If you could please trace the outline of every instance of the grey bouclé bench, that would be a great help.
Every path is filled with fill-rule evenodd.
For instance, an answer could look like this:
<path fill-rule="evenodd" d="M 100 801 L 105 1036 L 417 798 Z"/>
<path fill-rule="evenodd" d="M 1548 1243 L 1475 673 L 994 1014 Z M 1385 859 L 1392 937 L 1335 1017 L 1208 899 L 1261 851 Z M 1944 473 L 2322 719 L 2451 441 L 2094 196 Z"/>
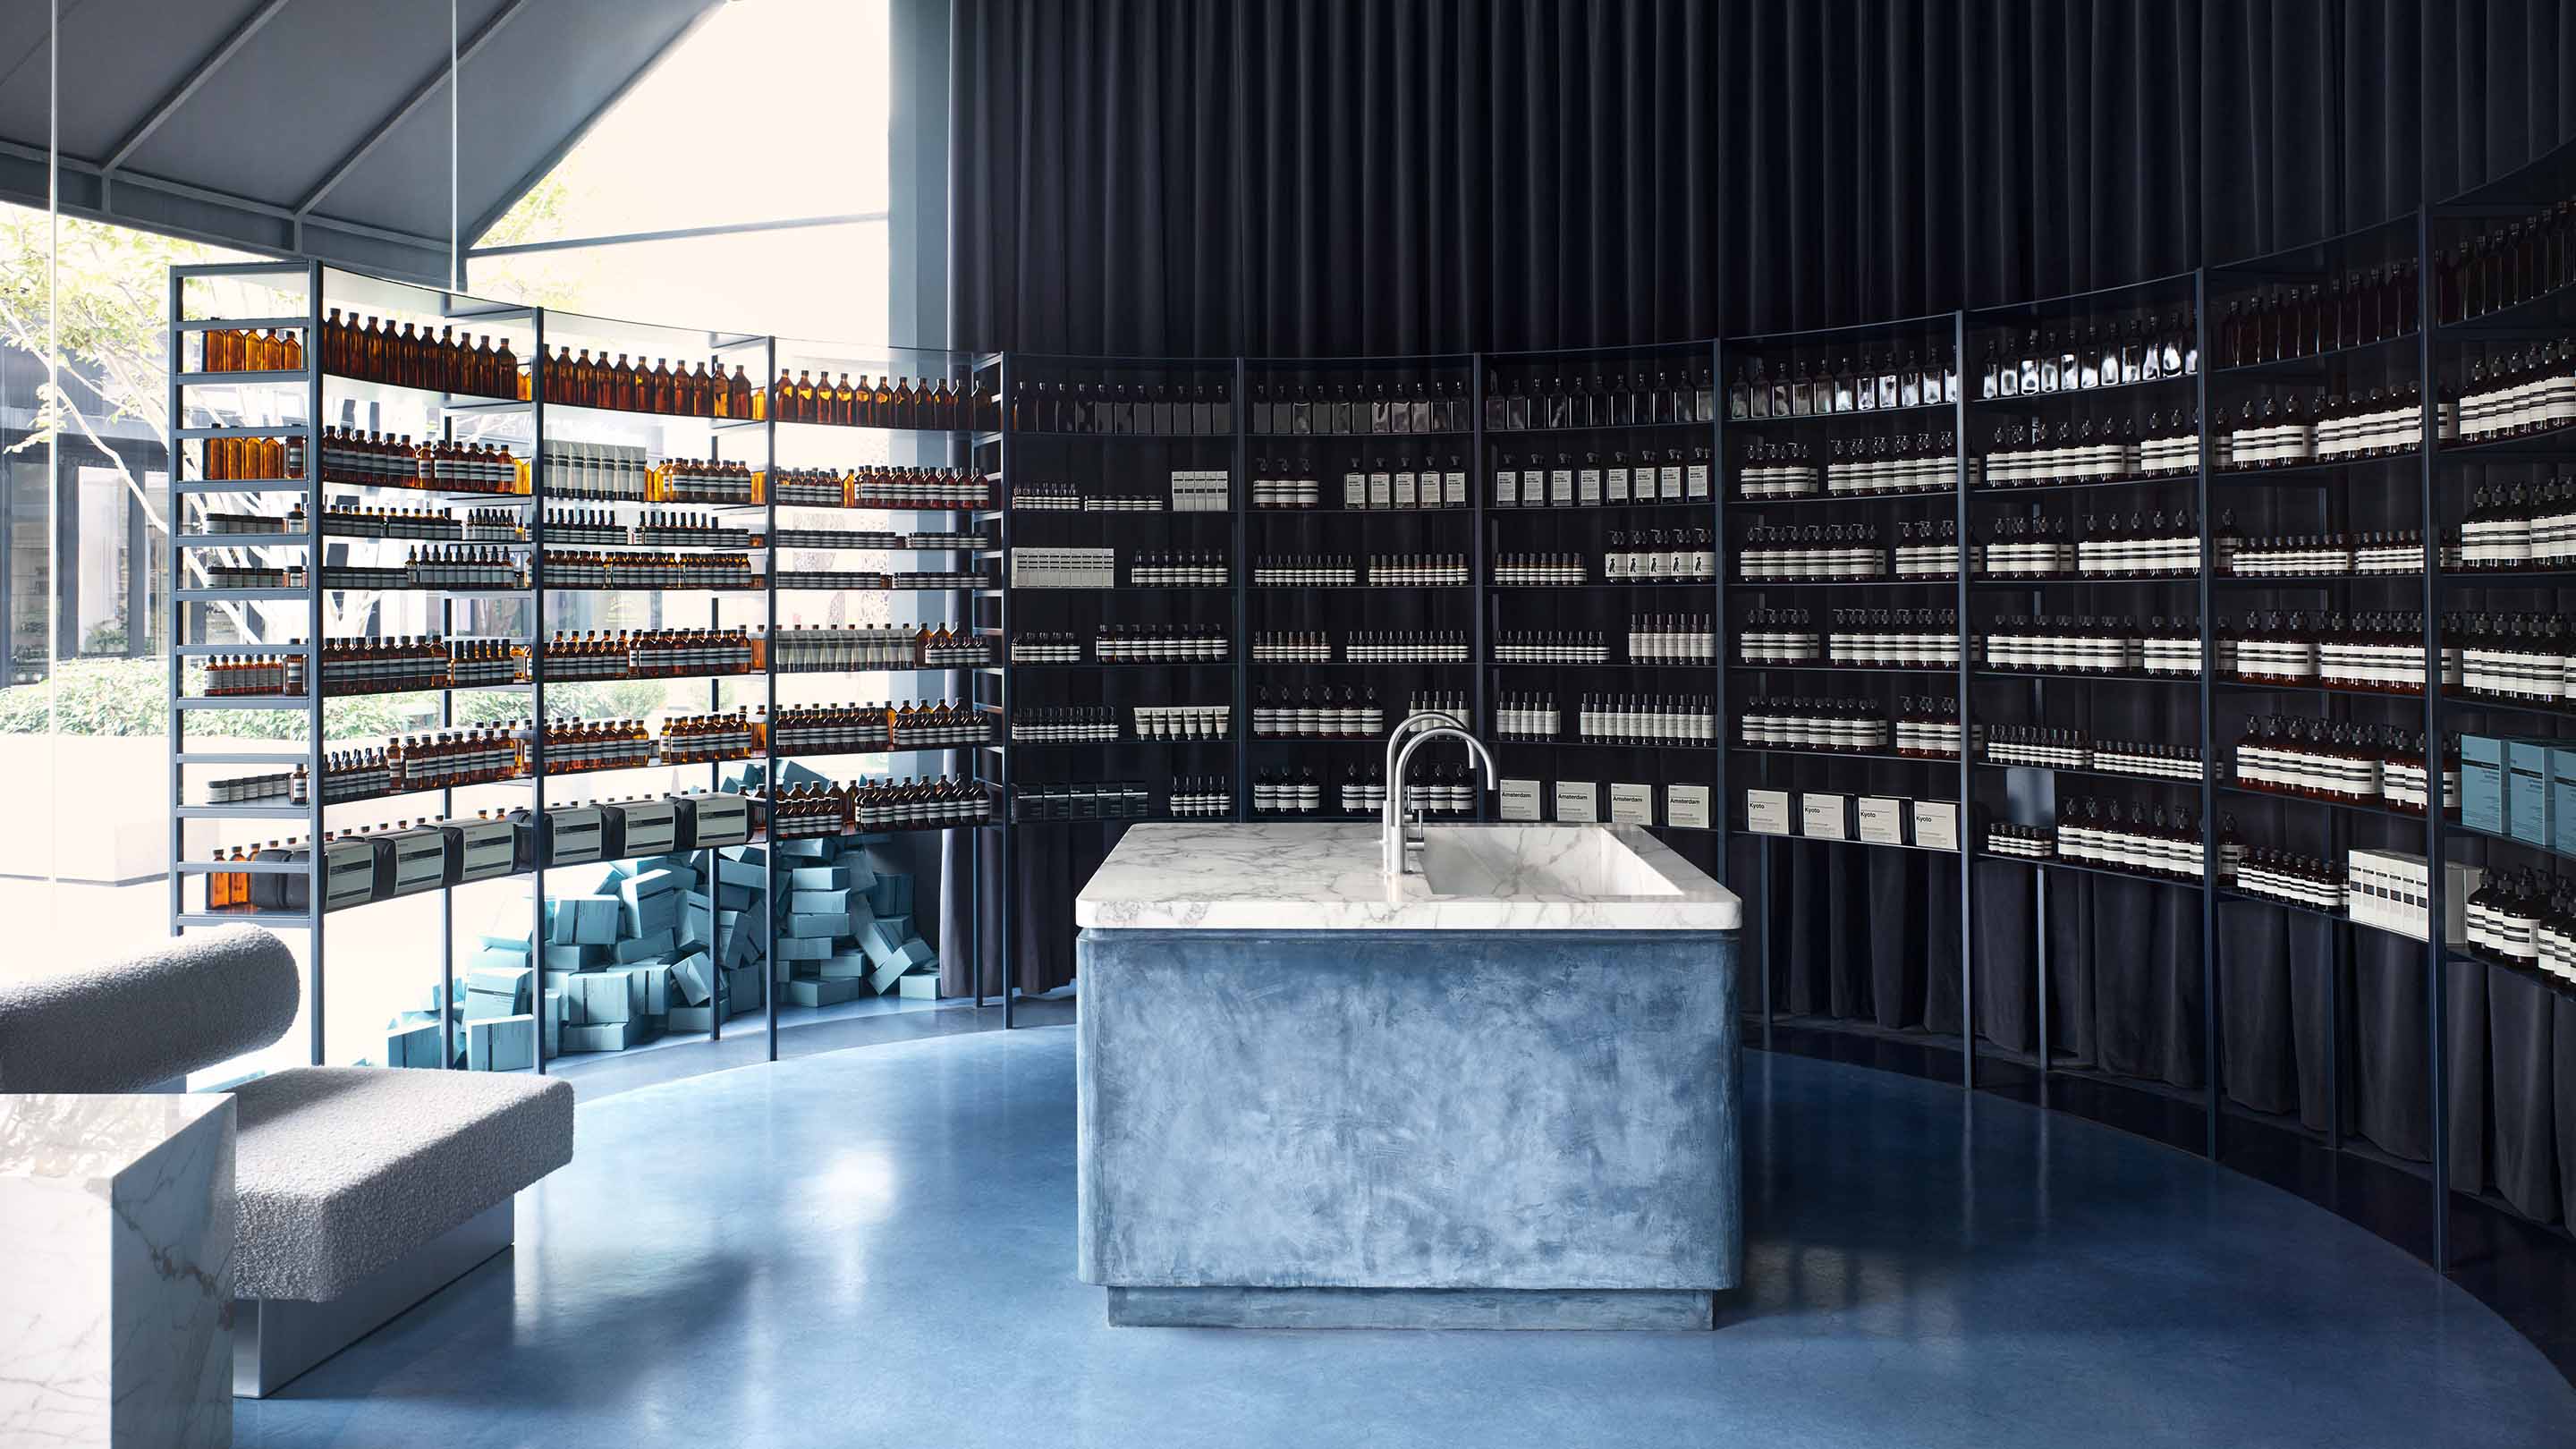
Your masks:
<path fill-rule="evenodd" d="M 237 1104 L 235 1394 L 264 1395 L 511 1244 L 513 1195 L 571 1159 L 574 1133 L 574 1091 L 558 1078 L 434 1069 L 301 1068 L 270 1073 L 230 1088 Z M 0 1092 L 141 1092 L 270 1044 L 294 1025 L 300 992 L 297 968 L 283 941 L 251 926 L 235 926 L 189 936 L 130 959 L 26 982 L 0 984 Z"/>

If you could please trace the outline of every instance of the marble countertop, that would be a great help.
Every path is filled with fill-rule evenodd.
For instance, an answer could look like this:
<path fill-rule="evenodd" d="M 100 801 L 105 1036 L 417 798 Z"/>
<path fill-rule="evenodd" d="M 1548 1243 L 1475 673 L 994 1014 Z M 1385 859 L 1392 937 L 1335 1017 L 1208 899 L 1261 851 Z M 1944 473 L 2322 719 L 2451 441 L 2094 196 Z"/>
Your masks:
<path fill-rule="evenodd" d="M 224 1110 L 232 1099 L 223 1094 L 107 1094 L 103 1095 L 43 1094 L 0 1095 L 0 1176 L 75 1181 L 106 1181 L 208 1114 Z"/>
<path fill-rule="evenodd" d="M 1565 826 L 1432 826 L 1424 860 L 1430 873 L 1388 881 L 1381 870 L 1379 828 L 1375 823 L 1189 822 L 1132 826 L 1076 898 L 1077 926 L 1106 929 L 1733 931 L 1742 924 L 1739 899 L 1639 826 Z"/>

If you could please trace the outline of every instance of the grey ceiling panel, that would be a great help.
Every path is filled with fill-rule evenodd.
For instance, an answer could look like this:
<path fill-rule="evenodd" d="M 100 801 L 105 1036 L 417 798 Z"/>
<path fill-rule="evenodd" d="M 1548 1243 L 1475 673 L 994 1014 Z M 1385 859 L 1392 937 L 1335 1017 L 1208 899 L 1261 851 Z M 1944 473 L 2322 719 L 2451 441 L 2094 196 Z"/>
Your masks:
<path fill-rule="evenodd" d="M 429 255 L 400 236 L 443 245 L 448 226 L 447 6 L 427 0 L 64 0 L 60 57 L 65 205 L 85 213 L 273 251 L 298 232 L 284 217 L 311 202 L 301 244 L 315 255 L 418 272 Z M 463 66 L 460 209 L 467 223 L 506 206 L 634 78 L 723 0 L 458 0 L 459 36 L 467 43 L 493 25 Z M 46 140 L 45 6 L 0 2 L 0 159 L 0 198 L 42 204 L 39 166 Z M 102 177 L 102 165 L 127 145 L 131 152 Z"/>
<path fill-rule="evenodd" d="M 628 4 L 617 9 L 622 35 L 607 36 L 583 7 L 529 0 L 465 67 L 458 133 L 463 222 L 470 233 L 477 216 L 505 198 L 515 200 L 518 185 L 637 73 L 642 60 L 659 54 L 696 20 L 704 7 L 691 4 Z M 372 163 L 335 187 L 316 210 L 444 237 L 448 226 L 446 183 L 447 104 L 444 89 L 385 139 Z M 428 186 L 416 184 L 424 174 L 435 179 Z"/>
<path fill-rule="evenodd" d="M 104 160 L 165 97 L 175 94 L 240 25 L 263 8 L 265 0 L 205 0 L 195 5 L 148 5 L 139 0 L 90 0 L 64 17 L 62 46 L 61 143 L 69 154 Z M 0 127 L 16 127 L 19 118 L 0 109 Z M 292 2 L 270 22 L 282 22 L 295 7 Z M 101 75 L 113 75 L 114 85 L 98 84 Z"/>
<path fill-rule="evenodd" d="M 128 169 L 291 208 L 400 103 L 443 69 L 448 45 L 447 7 L 396 0 L 299 0 L 201 89 L 177 124 L 166 127 L 128 162 Z M 468 12 L 489 12 L 493 0 L 469 0 Z M 139 7 L 156 7 L 170 0 L 121 0 Z"/>

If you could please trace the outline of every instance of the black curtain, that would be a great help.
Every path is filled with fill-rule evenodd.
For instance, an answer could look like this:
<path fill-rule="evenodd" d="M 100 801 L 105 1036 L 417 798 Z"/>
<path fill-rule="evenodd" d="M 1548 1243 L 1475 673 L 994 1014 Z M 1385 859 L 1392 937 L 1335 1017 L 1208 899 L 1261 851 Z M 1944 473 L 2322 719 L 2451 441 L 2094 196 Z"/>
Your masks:
<path fill-rule="evenodd" d="M 1829 5 L 1679 0 L 1360 0 L 1220 5 L 1191 0 L 955 0 L 955 331 L 973 347 L 1090 354 L 1306 357 L 1638 344 L 1896 318 L 2139 281 L 2371 223 L 2509 169 L 2575 135 L 2576 27 L 2556 0 L 2470 0 L 2425 10 L 2418 0 L 1865 0 Z M 1784 1010 L 1950 1032 L 1966 1010 L 1997 1045 L 2036 1048 L 2038 971 L 2048 970 L 2051 1044 L 2105 1069 L 2185 1088 L 2205 1084 L 2198 910 L 2186 894 L 2115 882 L 2059 884 L 2041 914 L 2025 867 L 1980 866 L 1981 981 L 1975 1002 L 1957 996 L 1955 864 L 1811 845 L 1781 846 L 1767 913 L 1775 999 Z M 2220 917 L 2221 1076 L 2233 1101 L 2323 1127 L 2327 1052 L 2342 1037 L 2348 1127 L 2399 1157 L 2427 1152 L 2422 955 L 2368 932 L 2341 949 L 2329 925 L 2233 905 Z M 2571 1137 L 2568 1018 L 2469 974 L 2451 984 L 2452 1138 L 2464 1185 L 2489 1185 L 2544 1219 L 2576 1196 Z M 1029 837 L 1022 849 L 1021 986 L 1043 989 L 1071 975 L 1068 895 L 1101 846 Z M 2183 739 L 2196 724 L 2173 702 L 2088 717 L 2095 732 Z M 2244 810 L 2248 837 L 2294 845 L 2314 812 Z"/>

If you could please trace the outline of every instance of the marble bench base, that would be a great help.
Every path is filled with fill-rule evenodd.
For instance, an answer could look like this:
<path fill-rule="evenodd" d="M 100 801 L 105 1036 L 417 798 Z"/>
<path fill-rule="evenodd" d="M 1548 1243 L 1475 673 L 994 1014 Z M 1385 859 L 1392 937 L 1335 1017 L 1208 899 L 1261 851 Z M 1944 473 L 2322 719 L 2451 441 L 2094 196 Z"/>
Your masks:
<path fill-rule="evenodd" d="M 263 1398 L 509 1247 L 514 1237 L 514 1198 L 487 1209 L 423 1247 L 363 1281 L 339 1298 L 317 1302 L 276 1299 L 235 1299 L 232 1390 L 234 1397 Z"/>
<path fill-rule="evenodd" d="M 1713 1292 L 1698 1290 L 1546 1290 L 1211 1287 L 1110 1287 L 1107 1291 L 1109 1325 L 1135 1326 L 1310 1329 L 1707 1330 L 1713 1327 Z"/>

